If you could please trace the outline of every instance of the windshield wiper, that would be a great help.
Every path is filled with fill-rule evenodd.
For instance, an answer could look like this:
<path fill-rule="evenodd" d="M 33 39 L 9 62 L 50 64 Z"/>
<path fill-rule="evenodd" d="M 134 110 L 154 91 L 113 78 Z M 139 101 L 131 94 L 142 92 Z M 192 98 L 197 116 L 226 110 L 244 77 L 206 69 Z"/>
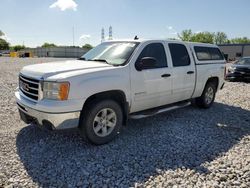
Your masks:
<path fill-rule="evenodd" d="M 86 60 L 86 58 L 82 57 L 81 57 L 76 60 Z"/>
<path fill-rule="evenodd" d="M 110 65 L 114 65 L 110 63 L 106 60 L 104 59 L 93 59 L 91 60 L 87 60 L 90 61 L 95 61 L 104 62 Z"/>

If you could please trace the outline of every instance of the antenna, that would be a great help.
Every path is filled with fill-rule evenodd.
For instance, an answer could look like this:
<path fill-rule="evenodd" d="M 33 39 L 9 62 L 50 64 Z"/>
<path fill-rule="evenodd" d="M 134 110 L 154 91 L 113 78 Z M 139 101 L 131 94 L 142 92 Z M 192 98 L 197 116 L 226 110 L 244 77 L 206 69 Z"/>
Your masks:
<path fill-rule="evenodd" d="M 134 40 L 138 40 L 139 39 L 137 35 L 134 37 Z"/>

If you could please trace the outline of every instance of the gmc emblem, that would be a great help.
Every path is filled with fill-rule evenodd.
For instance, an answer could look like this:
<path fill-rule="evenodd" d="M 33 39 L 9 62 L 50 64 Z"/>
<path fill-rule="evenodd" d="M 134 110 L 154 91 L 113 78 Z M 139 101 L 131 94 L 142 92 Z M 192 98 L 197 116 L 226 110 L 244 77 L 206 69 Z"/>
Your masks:
<path fill-rule="evenodd" d="M 22 88 L 27 91 L 29 91 L 29 84 L 25 83 L 21 81 L 20 80 L 20 84 L 21 88 Z"/>

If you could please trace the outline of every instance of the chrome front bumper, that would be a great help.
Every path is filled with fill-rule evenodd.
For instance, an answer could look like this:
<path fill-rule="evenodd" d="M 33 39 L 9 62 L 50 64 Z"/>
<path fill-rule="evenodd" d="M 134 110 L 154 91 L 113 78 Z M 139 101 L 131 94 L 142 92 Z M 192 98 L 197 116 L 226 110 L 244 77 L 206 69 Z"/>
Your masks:
<path fill-rule="evenodd" d="M 26 123 L 36 122 L 37 123 L 40 125 L 50 129 L 63 129 L 74 128 L 78 127 L 80 114 L 80 110 L 79 112 L 59 113 L 50 113 L 39 111 L 38 111 L 27 106 L 19 103 L 17 101 L 17 104 L 20 114 L 22 120 Z"/>

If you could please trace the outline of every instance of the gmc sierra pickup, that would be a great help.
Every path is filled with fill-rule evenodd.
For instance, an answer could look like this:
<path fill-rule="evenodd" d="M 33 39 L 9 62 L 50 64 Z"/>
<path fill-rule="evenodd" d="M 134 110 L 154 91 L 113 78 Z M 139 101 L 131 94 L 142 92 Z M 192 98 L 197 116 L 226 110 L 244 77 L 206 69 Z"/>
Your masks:
<path fill-rule="evenodd" d="M 224 83 L 225 65 L 224 57 L 216 45 L 197 43 L 189 43 L 178 41 L 156 40 L 130 40 L 121 41 L 110 41 L 102 43 L 77 60 L 72 60 L 60 62 L 37 64 L 24 67 L 21 71 L 19 77 L 19 87 L 15 95 L 21 118 L 24 122 L 28 124 L 33 122 L 40 126 L 50 129 L 54 129 L 79 128 L 81 135 L 88 141 L 94 144 L 104 144 L 110 141 L 119 134 L 122 125 L 126 124 L 127 118 L 140 118 L 149 116 L 170 110 L 186 106 L 193 103 L 202 108 L 208 108 L 213 104 L 217 90 L 222 89 Z"/>

